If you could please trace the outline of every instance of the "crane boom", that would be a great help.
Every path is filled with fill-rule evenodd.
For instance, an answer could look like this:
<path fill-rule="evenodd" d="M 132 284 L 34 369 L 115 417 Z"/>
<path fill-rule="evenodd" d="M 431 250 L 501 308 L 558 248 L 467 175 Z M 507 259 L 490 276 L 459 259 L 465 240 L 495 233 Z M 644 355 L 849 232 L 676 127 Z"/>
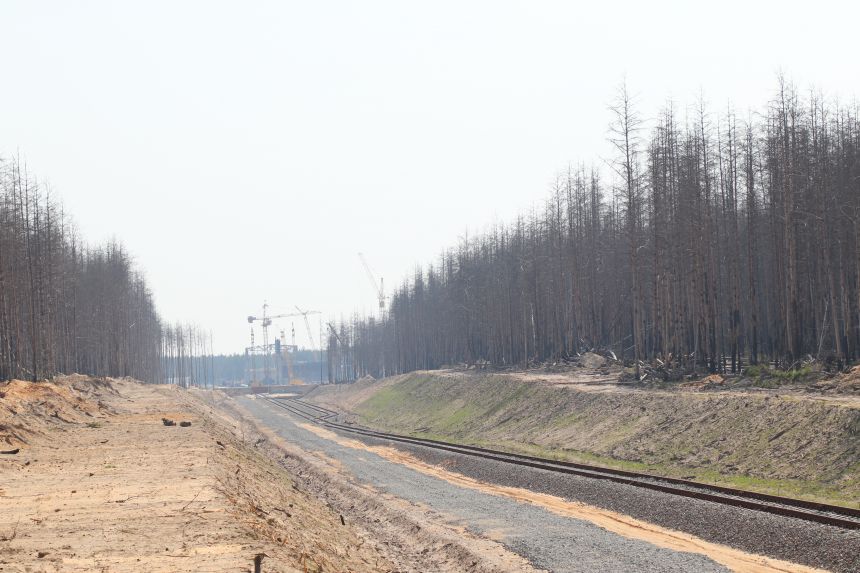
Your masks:
<path fill-rule="evenodd" d="M 358 255 L 362 263 L 370 282 L 377 294 L 380 318 L 384 316 L 385 304 L 384 283 L 381 277 L 377 283 L 376 278 L 367 261 L 363 254 L 359 251 Z"/>
<path fill-rule="evenodd" d="M 262 321 L 267 326 L 271 325 L 271 321 L 275 319 L 297 317 L 302 315 L 302 313 L 285 313 L 287 314 L 271 315 L 267 316 L 265 315 L 262 317 L 248 316 L 248 322 Z"/>
<path fill-rule="evenodd" d="M 359 252 L 358 255 L 366 272 L 368 278 L 377 295 L 381 297 L 384 294 L 382 288 L 378 282 L 366 259 L 363 254 L 364 253 Z"/>
<path fill-rule="evenodd" d="M 295 307 L 299 313 L 303 316 L 307 331 L 311 343 L 312 349 L 316 344 L 312 332 L 312 330 L 308 319 L 308 315 L 313 314 L 321 314 L 321 312 L 314 310 L 302 311 L 301 308 L 296 305 Z M 320 346 L 320 362 L 322 359 L 322 350 Z"/>
<path fill-rule="evenodd" d="M 342 345 L 343 347 L 343 343 L 340 338 L 334 326 L 331 322 L 327 322 L 327 325 L 331 332 L 334 336 L 338 343 Z"/>

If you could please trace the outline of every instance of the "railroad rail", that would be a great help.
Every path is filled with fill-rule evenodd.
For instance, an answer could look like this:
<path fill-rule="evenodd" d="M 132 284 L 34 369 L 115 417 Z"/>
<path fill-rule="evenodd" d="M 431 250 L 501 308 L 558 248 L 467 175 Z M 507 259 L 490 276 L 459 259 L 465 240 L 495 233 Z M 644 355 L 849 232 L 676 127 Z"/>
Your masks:
<path fill-rule="evenodd" d="M 759 511 L 828 525 L 846 529 L 860 530 L 860 510 L 851 508 L 707 484 L 676 478 L 664 477 L 648 474 L 506 452 L 479 447 L 389 433 L 334 421 L 339 414 L 329 409 L 293 398 L 261 396 L 265 400 L 306 420 L 330 428 L 364 436 L 419 446 L 555 472 L 597 479 L 601 479 L 676 495 Z"/>

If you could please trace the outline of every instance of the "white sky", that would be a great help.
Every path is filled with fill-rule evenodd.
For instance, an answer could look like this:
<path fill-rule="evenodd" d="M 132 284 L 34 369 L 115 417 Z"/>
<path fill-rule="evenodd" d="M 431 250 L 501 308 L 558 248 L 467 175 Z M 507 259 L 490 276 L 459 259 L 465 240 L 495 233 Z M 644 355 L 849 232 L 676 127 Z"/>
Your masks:
<path fill-rule="evenodd" d="M 764 103 L 774 90 L 780 68 L 804 89 L 814 84 L 843 101 L 860 92 L 858 2 L 499 2 L 325 2 L 216 2 L 211 0 L 160 2 L 89 2 L 5 0 L 0 8 L 0 155 L 17 154 L 58 193 L 88 241 L 119 237 L 145 271 L 164 319 L 195 322 L 214 331 L 216 350 L 239 353 L 248 341 L 247 314 L 258 314 L 265 298 L 277 313 L 297 305 L 322 310 L 327 318 L 375 308 L 375 298 L 356 253 L 363 250 L 377 273 L 392 286 L 467 232 L 474 234 L 494 221 L 506 221 L 546 198 L 551 181 L 571 162 L 596 162 L 607 155 L 608 104 L 624 76 L 647 118 L 670 96 L 680 105 L 693 103 L 701 90 L 716 112 L 731 99 L 740 113 Z M 307 344 L 302 323 L 295 323 L 299 344 Z"/>

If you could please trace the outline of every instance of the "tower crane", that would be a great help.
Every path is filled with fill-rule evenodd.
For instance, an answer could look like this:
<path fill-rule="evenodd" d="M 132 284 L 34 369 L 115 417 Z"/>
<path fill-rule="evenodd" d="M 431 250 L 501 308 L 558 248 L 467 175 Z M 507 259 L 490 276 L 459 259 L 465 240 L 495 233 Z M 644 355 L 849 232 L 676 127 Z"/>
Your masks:
<path fill-rule="evenodd" d="M 251 386 L 256 386 L 257 382 L 255 379 L 256 368 L 255 353 L 257 349 L 255 346 L 255 339 L 253 323 L 250 328 L 250 346 L 245 348 L 245 356 L 250 360 L 249 381 Z"/>
<path fill-rule="evenodd" d="M 380 276 L 379 282 L 377 283 L 375 276 L 365 258 L 363 254 L 360 251 L 358 254 L 365 269 L 368 277 L 371 283 L 377 292 L 379 311 L 379 320 L 384 322 L 385 316 L 386 297 L 384 293 L 384 285 L 383 280 Z M 380 349 L 381 354 L 380 358 L 381 372 L 383 377 L 385 377 L 385 366 L 384 351 Z"/>
<path fill-rule="evenodd" d="M 253 325 L 254 321 L 261 323 L 263 334 L 263 343 L 262 347 L 263 352 L 264 380 L 270 380 L 270 374 L 269 352 L 270 348 L 268 327 L 272 325 L 272 321 L 277 319 L 298 317 L 303 316 L 307 325 L 309 336 L 311 334 L 310 327 L 307 318 L 307 314 L 322 314 L 318 311 L 310 311 L 294 313 L 288 313 L 273 315 L 268 314 L 269 305 L 264 300 L 263 309 L 263 313 L 260 317 L 249 315 L 247 318 L 248 323 Z M 253 347 L 253 329 L 252 331 L 252 349 Z M 312 336 L 311 337 L 311 343 L 314 344 Z M 290 375 L 292 378 L 292 373 L 290 370 Z"/>
<path fill-rule="evenodd" d="M 321 311 L 311 310 L 304 311 L 296 305 L 295 307 L 299 314 L 303 317 L 308 335 L 311 343 L 312 347 L 317 346 L 313 336 L 311 327 L 308 319 L 308 315 L 312 315 L 321 314 Z"/>
<path fill-rule="evenodd" d="M 308 319 L 308 315 L 321 314 L 321 311 L 311 310 L 304 311 L 296 305 L 295 307 L 297 311 L 301 314 L 304 320 L 309 338 L 312 348 L 316 345 L 312 332 L 312 330 Z M 320 345 L 319 354 L 319 358 L 322 362 L 322 349 Z"/>
<path fill-rule="evenodd" d="M 359 251 L 358 255 L 362 263 L 371 284 L 377 294 L 380 320 L 384 317 L 386 297 L 384 293 L 384 285 L 383 278 L 380 277 L 379 281 L 377 282 L 376 278 L 367 261 L 363 254 Z"/>
<path fill-rule="evenodd" d="M 247 318 L 248 323 L 252 325 L 252 333 L 251 331 L 252 341 L 251 348 L 253 353 L 253 322 L 260 322 L 262 327 L 263 337 L 263 344 L 262 348 L 263 352 L 264 381 L 269 379 L 269 341 L 268 328 L 272 323 L 272 318 L 275 318 L 268 315 L 268 305 L 266 301 L 264 301 L 263 308 L 263 313 L 261 317 L 256 317 L 250 314 Z"/>
<path fill-rule="evenodd" d="M 286 339 L 283 328 L 281 331 L 281 347 L 283 348 L 284 356 L 284 360 L 286 363 L 289 382 L 292 385 L 302 385 L 304 382 L 295 377 L 292 356 L 286 343 Z M 291 322 L 292 347 L 295 348 L 295 330 Z"/>

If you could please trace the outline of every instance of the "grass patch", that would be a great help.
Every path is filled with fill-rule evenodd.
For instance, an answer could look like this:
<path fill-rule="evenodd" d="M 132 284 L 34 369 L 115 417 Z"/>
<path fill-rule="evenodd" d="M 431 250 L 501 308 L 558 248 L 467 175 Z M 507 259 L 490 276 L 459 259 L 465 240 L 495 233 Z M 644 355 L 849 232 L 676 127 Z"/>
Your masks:
<path fill-rule="evenodd" d="M 92 429 L 100 428 L 104 425 L 100 422 L 92 421 L 94 422 L 89 422 L 85 425 L 89 428 L 94 428 Z"/>
<path fill-rule="evenodd" d="M 457 431 L 461 430 L 463 425 L 467 421 L 477 413 L 477 409 L 474 407 L 469 405 L 465 405 L 458 409 L 445 418 L 441 420 L 438 425 L 441 431 L 447 429 L 451 431 Z"/>
<path fill-rule="evenodd" d="M 860 489 L 860 467 L 857 447 L 851 443 L 860 425 L 860 412 L 811 402 L 774 400 L 754 394 L 748 396 L 635 393 L 599 394 L 513 381 L 502 376 L 484 375 L 458 379 L 416 372 L 382 388 L 352 409 L 363 425 L 385 431 L 615 469 L 626 470 L 855 507 Z M 744 372 L 755 384 L 776 386 L 815 375 L 810 366 L 786 372 L 755 364 Z"/>
<path fill-rule="evenodd" d="M 777 388 L 784 383 L 794 383 L 802 381 L 808 378 L 813 372 L 812 368 L 808 365 L 800 368 L 785 370 L 773 368 L 766 365 L 749 365 L 744 370 L 744 374 L 753 379 L 753 385 L 757 387 L 768 388 Z"/>

